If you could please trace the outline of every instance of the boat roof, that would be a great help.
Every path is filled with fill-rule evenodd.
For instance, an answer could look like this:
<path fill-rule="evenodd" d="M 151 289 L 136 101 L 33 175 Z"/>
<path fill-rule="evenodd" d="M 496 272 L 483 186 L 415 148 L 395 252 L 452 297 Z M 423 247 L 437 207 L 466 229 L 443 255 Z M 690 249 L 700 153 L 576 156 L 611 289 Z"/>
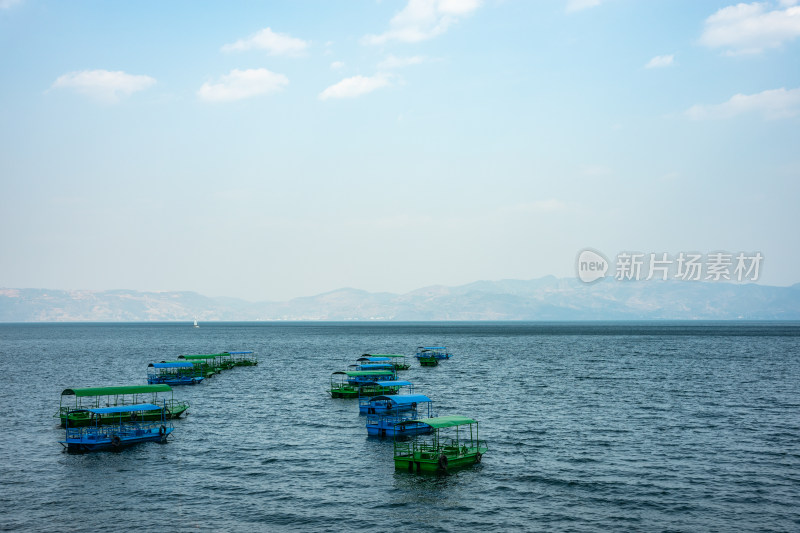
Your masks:
<path fill-rule="evenodd" d="M 156 410 L 163 409 L 159 406 L 154 404 L 136 404 L 132 405 L 87 409 L 90 412 L 97 414 L 106 414 L 115 413 L 134 412 Z"/>
<path fill-rule="evenodd" d="M 391 361 L 391 358 L 387 357 L 379 356 L 364 356 L 357 359 L 357 361 L 383 362 L 387 361 Z"/>
<path fill-rule="evenodd" d="M 459 415 L 449 415 L 447 416 L 435 417 L 415 420 L 414 422 L 420 422 L 430 426 L 435 429 L 472 424 L 477 423 L 476 420 Z"/>
<path fill-rule="evenodd" d="M 230 355 L 223 353 L 219 353 L 215 354 L 203 354 L 185 355 L 181 355 L 177 358 L 181 359 L 190 360 L 208 359 Z"/>
<path fill-rule="evenodd" d="M 365 364 L 359 365 L 362 370 L 369 370 L 390 369 L 394 369 L 393 365 L 385 363 L 376 363 L 374 364 Z"/>
<path fill-rule="evenodd" d="M 385 357 L 392 358 L 405 357 L 405 355 L 399 354 L 363 354 L 363 357 Z"/>
<path fill-rule="evenodd" d="M 184 362 L 172 362 L 150 363 L 147 367 L 160 368 L 193 368 L 193 363 L 186 361 Z"/>
<path fill-rule="evenodd" d="M 76 388 L 69 388 L 64 390 L 61 395 L 73 395 L 78 397 L 115 395 L 128 394 L 136 394 L 162 392 L 168 392 L 172 390 L 170 386 L 165 384 L 159 384 L 157 385 L 116 386 L 104 387 Z"/>
<path fill-rule="evenodd" d="M 408 395 L 384 396 L 375 396 L 370 399 L 370 402 L 374 402 L 378 400 L 388 400 L 398 405 L 409 405 L 413 403 L 432 402 L 430 398 L 422 394 L 412 394 Z"/>
<path fill-rule="evenodd" d="M 405 380 L 387 380 L 385 381 L 377 381 L 373 383 L 377 384 L 375 385 L 388 387 L 393 386 L 413 386 L 413 383 Z"/>
<path fill-rule="evenodd" d="M 331 374 L 345 374 L 350 377 L 367 376 L 390 375 L 394 375 L 394 371 L 380 370 L 369 370 L 365 371 L 336 371 Z"/>
<path fill-rule="evenodd" d="M 251 354 L 255 352 L 251 351 L 228 351 L 230 352 L 225 352 L 232 355 Z"/>

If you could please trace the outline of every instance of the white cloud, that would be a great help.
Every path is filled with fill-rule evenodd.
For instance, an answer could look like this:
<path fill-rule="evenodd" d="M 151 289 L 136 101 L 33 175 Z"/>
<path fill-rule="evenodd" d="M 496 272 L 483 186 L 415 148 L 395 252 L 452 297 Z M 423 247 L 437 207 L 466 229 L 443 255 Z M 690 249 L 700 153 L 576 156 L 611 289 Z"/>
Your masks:
<path fill-rule="evenodd" d="M 21 2 L 21 0 L 0 0 L 0 9 L 8 9 Z"/>
<path fill-rule="evenodd" d="M 286 76 L 274 73 L 264 68 L 243 70 L 234 69 L 227 75 L 222 76 L 218 84 L 204 83 L 197 93 L 198 97 L 202 100 L 214 102 L 234 101 L 278 91 L 284 88 L 290 82 Z"/>
<path fill-rule="evenodd" d="M 761 114 L 768 119 L 790 118 L 800 114 L 800 88 L 791 89 L 779 88 L 750 95 L 736 94 L 726 102 L 714 105 L 695 105 L 685 112 L 689 118 L 698 120 L 709 119 L 720 119 L 731 118 L 742 114 L 753 113 Z"/>
<path fill-rule="evenodd" d="M 674 64 L 674 55 L 671 54 L 669 55 L 654 56 L 645 66 L 645 68 L 658 68 L 670 66 Z"/>
<path fill-rule="evenodd" d="M 324 100 L 336 98 L 352 98 L 366 94 L 383 87 L 391 85 L 389 78 L 383 74 L 371 77 L 357 76 L 345 79 L 327 88 L 319 94 L 319 99 Z"/>
<path fill-rule="evenodd" d="M 479 7 L 483 0 L 409 0 L 407 5 L 390 20 L 390 29 L 379 35 L 367 35 L 361 41 L 366 44 L 381 45 L 391 41 L 414 43 L 430 39 L 446 32 L 448 28 L 462 18 L 469 15 Z"/>
<path fill-rule="evenodd" d="M 287 34 L 275 33 L 268 27 L 245 39 L 241 39 L 231 44 L 226 44 L 221 49 L 226 52 L 235 51 L 260 50 L 265 50 L 271 55 L 280 55 L 295 56 L 303 54 L 309 46 L 309 42 L 296 38 L 292 37 Z"/>
<path fill-rule="evenodd" d="M 568 0 L 566 7 L 566 12 L 569 13 L 575 12 L 600 5 L 602 0 Z"/>
<path fill-rule="evenodd" d="M 771 9 L 767 2 L 741 3 L 723 8 L 707 18 L 700 42 L 710 48 L 722 48 L 733 54 L 750 53 L 757 53 L 769 48 L 776 48 L 800 35 L 800 7 L 794 5 L 796 1 L 780 1 L 781 8 Z"/>
<path fill-rule="evenodd" d="M 378 64 L 378 69 L 385 69 L 389 70 L 423 63 L 426 59 L 422 56 L 404 57 L 398 57 L 391 55 Z"/>
<path fill-rule="evenodd" d="M 331 63 L 330 68 L 333 70 L 338 70 L 344 67 L 346 63 L 339 61 L 333 61 L 335 62 Z"/>
<path fill-rule="evenodd" d="M 51 88 L 68 88 L 97 100 L 109 103 L 117 102 L 121 97 L 126 97 L 136 92 L 147 89 L 157 82 L 154 78 L 144 75 L 133 75 L 120 71 L 98 70 L 75 71 L 60 76 L 53 84 Z"/>

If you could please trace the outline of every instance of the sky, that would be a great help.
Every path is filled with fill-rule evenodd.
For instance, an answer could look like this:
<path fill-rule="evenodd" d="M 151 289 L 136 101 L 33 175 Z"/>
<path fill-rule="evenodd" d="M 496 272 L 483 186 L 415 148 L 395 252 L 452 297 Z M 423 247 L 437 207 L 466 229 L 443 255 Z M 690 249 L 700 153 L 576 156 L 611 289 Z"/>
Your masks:
<path fill-rule="evenodd" d="M 576 255 L 587 246 L 613 258 L 617 253 L 758 252 L 764 257 L 758 283 L 783 286 L 800 282 L 800 11 L 798 0 L 751 2 L 684 0 L 377 0 L 194 2 L 0 0 L 0 288 L 185 291 L 259 301 L 308 296 L 344 287 L 400 293 L 435 284 L 454 286 L 481 280 L 575 277 Z"/>

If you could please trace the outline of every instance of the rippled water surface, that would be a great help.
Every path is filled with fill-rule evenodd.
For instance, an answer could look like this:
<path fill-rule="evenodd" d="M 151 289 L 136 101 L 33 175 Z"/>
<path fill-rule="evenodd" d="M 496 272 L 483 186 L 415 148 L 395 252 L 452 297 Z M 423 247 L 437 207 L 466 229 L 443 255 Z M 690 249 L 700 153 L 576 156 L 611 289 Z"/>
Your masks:
<path fill-rule="evenodd" d="M 1 395 L 5 413 L 0 419 L 0 529 L 32 531 L 282 531 L 499 531 L 504 530 L 591 531 L 800 531 L 800 324 L 286 324 L 222 323 L 192 328 L 189 324 L 0 325 Z M 480 432 L 491 448 L 480 465 L 446 476 L 422 476 L 394 471 L 391 442 L 368 439 L 355 400 L 331 400 L 326 393 L 331 372 L 344 369 L 364 352 L 409 354 L 420 344 L 447 345 L 455 357 L 434 368 L 413 367 L 400 375 L 415 383 L 416 391 L 431 396 L 438 414 L 462 414 L 480 420 Z M 174 436 L 167 444 L 146 443 L 117 453 L 65 454 L 57 441 L 64 436 L 54 417 L 63 388 L 144 383 L 147 364 L 185 354 L 255 349 L 260 365 L 229 370 L 195 387 L 175 387 L 175 397 L 191 402 L 188 418 L 176 421 Z"/>

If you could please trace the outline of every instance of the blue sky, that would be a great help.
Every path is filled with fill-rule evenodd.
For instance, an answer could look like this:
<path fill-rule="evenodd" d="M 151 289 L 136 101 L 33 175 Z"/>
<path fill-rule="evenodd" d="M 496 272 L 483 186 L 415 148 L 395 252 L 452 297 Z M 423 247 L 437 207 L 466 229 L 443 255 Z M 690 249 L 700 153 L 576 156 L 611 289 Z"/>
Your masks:
<path fill-rule="evenodd" d="M 275 301 L 346 287 L 398 293 L 433 284 L 457 285 L 481 279 L 573 276 L 577 251 L 589 246 L 606 253 L 762 252 L 761 284 L 786 285 L 797 283 L 800 161 L 800 6 L 796 1 L 564 0 L 381 0 L 313 2 L 61 2 L 0 0 L 0 288 L 192 290 L 208 295 Z"/>

